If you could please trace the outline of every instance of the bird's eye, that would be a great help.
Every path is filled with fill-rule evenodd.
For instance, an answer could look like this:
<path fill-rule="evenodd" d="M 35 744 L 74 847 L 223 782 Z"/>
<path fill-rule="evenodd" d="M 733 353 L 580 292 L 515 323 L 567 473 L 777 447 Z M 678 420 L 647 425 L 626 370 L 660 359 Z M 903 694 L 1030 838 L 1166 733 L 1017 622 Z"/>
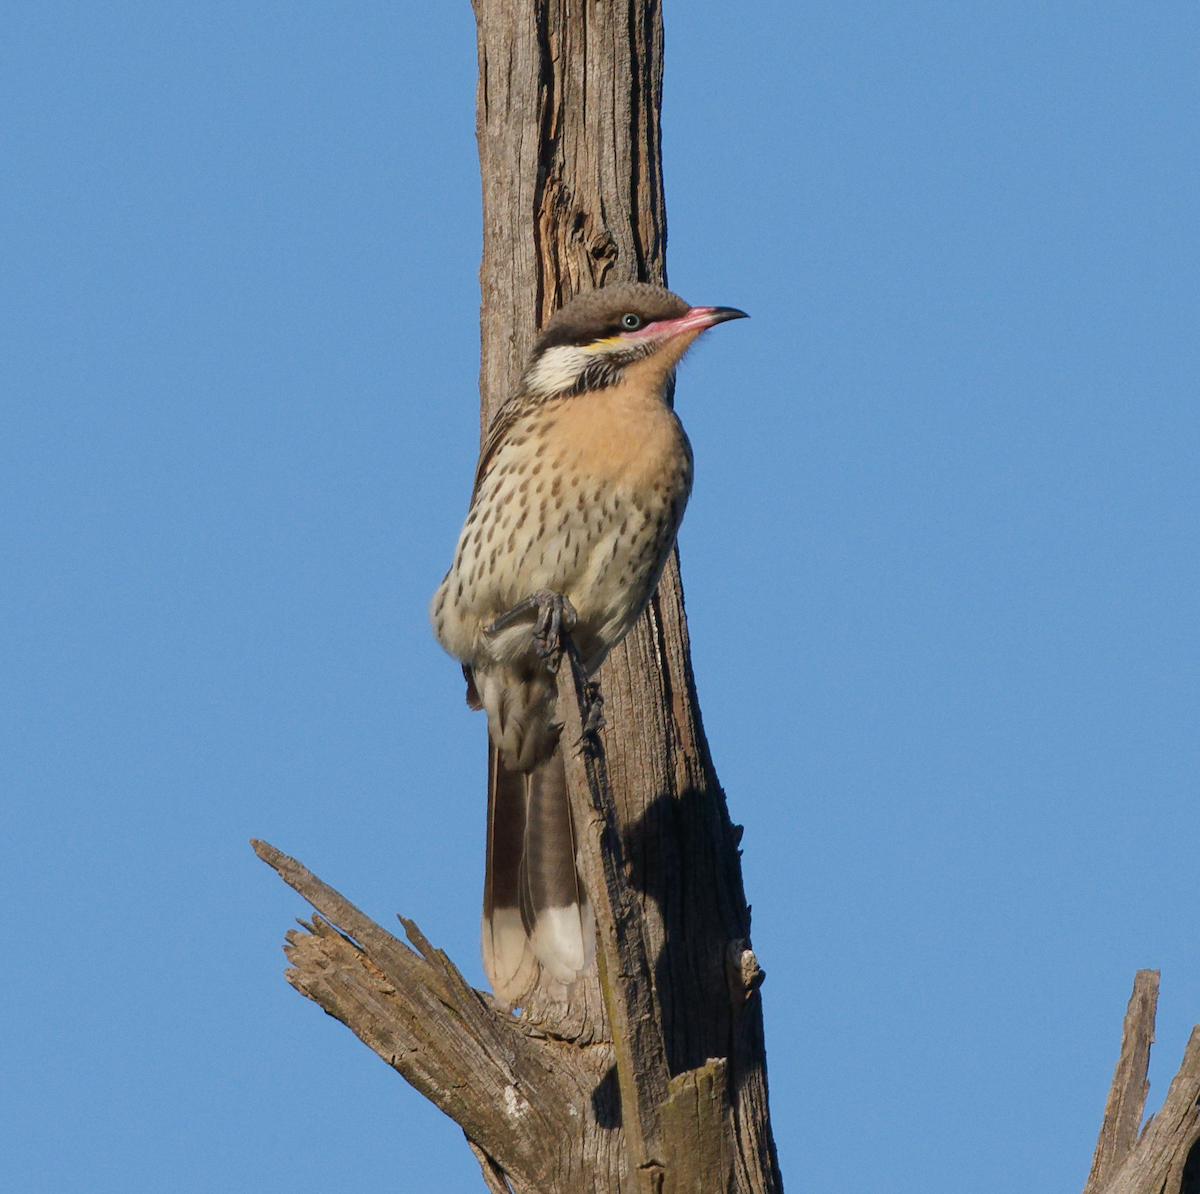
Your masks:
<path fill-rule="evenodd" d="M 621 318 L 620 322 L 623 329 L 628 330 L 636 330 L 642 326 L 642 320 L 636 313 L 626 313 Z"/>

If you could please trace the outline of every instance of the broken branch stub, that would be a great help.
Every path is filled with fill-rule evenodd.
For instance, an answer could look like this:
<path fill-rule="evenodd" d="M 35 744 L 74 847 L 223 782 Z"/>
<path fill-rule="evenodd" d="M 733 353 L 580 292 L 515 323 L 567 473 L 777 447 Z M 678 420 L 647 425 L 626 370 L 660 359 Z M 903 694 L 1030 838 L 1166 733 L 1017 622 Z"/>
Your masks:
<path fill-rule="evenodd" d="M 1082 1194 L 1194 1194 L 1183 1188 L 1185 1176 L 1194 1177 L 1187 1163 L 1200 1138 L 1200 1025 L 1193 1029 L 1181 1063 L 1161 1108 L 1142 1126 L 1141 1121 L 1149 1088 L 1147 1073 L 1154 1033 L 1160 972 L 1145 969 L 1137 973 L 1123 1025 L 1121 1049 L 1111 1085 L 1091 1170 Z"/>

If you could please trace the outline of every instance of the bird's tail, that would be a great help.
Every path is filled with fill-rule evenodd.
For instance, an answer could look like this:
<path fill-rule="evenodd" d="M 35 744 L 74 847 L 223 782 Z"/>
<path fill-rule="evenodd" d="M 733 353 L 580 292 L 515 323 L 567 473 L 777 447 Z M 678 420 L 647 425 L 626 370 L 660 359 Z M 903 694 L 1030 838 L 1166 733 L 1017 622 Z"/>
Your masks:
<path fill-rule="evenodd" d="M 487 854 L 482 922 L 483 965 L 497 998 L 518 1005 L 538 981 L 540 967 L 565 985 L 577 981 L 594 953 L 594 930 L 591 911 L 576 865 L 576 849 L 561 746 L 528 773 L 507 769 L 496 745 L 489 740 L 489 800 Z"/>

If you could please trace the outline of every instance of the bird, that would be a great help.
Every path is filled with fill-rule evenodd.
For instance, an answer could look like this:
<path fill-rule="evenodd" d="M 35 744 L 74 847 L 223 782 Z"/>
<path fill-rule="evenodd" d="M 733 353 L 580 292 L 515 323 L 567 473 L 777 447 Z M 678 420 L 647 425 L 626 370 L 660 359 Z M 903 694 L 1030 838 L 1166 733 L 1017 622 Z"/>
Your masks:
<path fill-rule="evenodd" d="M 579 875 L 556 708 L 557 684 L 551 642 L 560 627 L 568 630 L 585 672 L 591 676 L 646 609 L 672 550 L 693 484 L 693 451 L 674 408 L 675 367 L 699 335 L 718 323 L 747 317 L 735 307 L 692 306 L 660 285 L 621 281 L 576 296 L 553 315 L 540 334 L 511 397 L 497 410 L 482 444 L 469 508 L 449 569 L 429 603 L 435 639 L 463 666 L 469 706 L 486 711 L 489 735 L 488 828 L 481 934 L 483 967 L 497 1000 L 517 1007 L 546 974 L 567 985 L 577 982 L 594 953 L 595 932 L 587 896 Z"/>

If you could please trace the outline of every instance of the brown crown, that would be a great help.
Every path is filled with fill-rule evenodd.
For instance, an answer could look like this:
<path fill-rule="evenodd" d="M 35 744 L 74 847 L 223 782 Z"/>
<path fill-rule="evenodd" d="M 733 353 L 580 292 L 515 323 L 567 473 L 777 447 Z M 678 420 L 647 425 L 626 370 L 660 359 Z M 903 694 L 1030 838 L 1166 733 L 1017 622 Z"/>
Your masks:
<path fill-rule="evenodd" d="M 680 317 L 689 310 L 689 304 L 665 288 L 646 283 L 620 282 L 578 295 L 557 312 L 545 327 L 534 349 L 535 357 L 551 346 L 586 344 L 621 332 L 620 318 L 627 313 L 635 313 L 644 323 Z"/>

